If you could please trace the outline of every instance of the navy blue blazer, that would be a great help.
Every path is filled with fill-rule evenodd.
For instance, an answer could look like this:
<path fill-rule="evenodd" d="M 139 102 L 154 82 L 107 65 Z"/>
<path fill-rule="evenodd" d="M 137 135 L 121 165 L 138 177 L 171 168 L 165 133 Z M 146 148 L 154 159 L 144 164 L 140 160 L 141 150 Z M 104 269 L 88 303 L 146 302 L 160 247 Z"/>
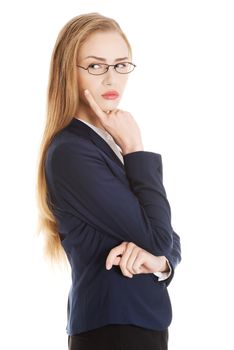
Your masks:
<path fill-rule="evenodd" d="M 167 288 L 174 275 L 174 271 L 181 258 L 180 238 L 171 226 L 171 211 L 162 180 L 163 176 L 161 154 L 147 151 L 137 151 L 123 155 L 124 165 L 105 140 L 86 124 L 73 117 L 71 122 L 54 137 L 47 151 L 45 163 L 45 172 L 48 189 L 48 202 L 56 218 L 62 245 L 66 253 L 71 266 L 72 282 L 68 297 L 67 308 L 67 325 L 66 330 L 68 335 L 73 335 L 109 324 L 131 324 L 153 330 L 164 330 L 170 325 L 172 317 L 172 311 L 170 299 Z M 106 270 L 105 261 L 111 249 L 124 241 L 133 242 L 140 247 L 155 255 L 165 255 L 171 264 L 172 270 L 171 276 L 163 281 L 158 281 L 158 277 L 154 273 L 144 274 L 137 274 L 130 278 L 123 275 L 119 266 L 113 266 L 110 270 Z"/>

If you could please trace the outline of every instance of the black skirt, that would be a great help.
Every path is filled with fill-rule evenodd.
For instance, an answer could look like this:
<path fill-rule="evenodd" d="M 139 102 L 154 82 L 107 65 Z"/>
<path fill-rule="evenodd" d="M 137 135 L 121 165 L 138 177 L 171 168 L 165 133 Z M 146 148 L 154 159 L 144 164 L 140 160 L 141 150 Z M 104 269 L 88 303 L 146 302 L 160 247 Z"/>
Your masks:
<path fill-rule="evenodd" d="M 134 325 L 111 324 L 98 328 L 77 334 L 76 335 L 68 336 L 68 349 L 71 350 L 138 350 L 168 350 L 168 329 L 160 331 L 147 329 Z"/>

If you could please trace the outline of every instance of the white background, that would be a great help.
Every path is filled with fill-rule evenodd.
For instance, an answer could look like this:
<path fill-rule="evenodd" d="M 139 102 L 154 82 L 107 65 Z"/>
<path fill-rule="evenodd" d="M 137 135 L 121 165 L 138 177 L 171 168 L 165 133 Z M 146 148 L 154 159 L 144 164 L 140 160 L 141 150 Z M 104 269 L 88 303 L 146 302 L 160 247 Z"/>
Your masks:
<path fill-rule="evenodd" d="M 234 56 L 233 42 L 234 26 L 233 1 L 175 1 L 68 1 L 9 1 L 1 5 L 0 31 L 1 39 L 0 71 L 1 93 L 1 250 L 0 258 L 1 276 L 1 294 L 0 303 L 1 331 L 0 348 L 6 350 L 10 349 L 59 350 L 67 349 L 66 320 L 67 295 L 70 285 L 70 271 L 52 270 L 43 260 L 41 240 L 35 237 L 37 214 L 35 197 L 37 156 L 45 119 L 46 91 L 50 58 L 57 35 L 64 24 L 74 16 L 89 12 L 97 12 L 116 19 L 129 38 L 133 49 L 133 62 L 138 66 L 130 78 L 126 91 L 119 107 L 131 112 L 141 127 L 145 149 L 162 154 L 163 161 L 164 183 L 171 206 L 173 227 L 181 238 L 183 259 L 169 288 L 173 309 L 173 319 L 170 329 L 169 350 L 234 349 L 233 332 L 233 201 L 234 195 L 233 146 L 233 128 Z"/>

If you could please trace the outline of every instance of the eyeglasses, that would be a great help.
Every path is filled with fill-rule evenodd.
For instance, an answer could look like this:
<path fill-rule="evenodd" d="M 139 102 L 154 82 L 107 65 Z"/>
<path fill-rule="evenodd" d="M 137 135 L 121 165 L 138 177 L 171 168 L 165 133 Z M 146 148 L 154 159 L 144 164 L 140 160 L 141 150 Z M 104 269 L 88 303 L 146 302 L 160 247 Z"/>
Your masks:
<path fill-rule="evenodd" d="M 116 72 L 120 73 L 121 74 L 127 74 L 133 71 L 136 66 L 136 65 L 130 62 L 123 62 L 113 65 L 103 64 L 99 63 L 91 64 L 86 68 L 79 65 L 77 65 L 77 67 L 82 68 L 88 71 L 88 73 L 92 74 L 93 75 L 100 75 L 106 73 L 109 69 L 109 67 L 113 66 Z"/>

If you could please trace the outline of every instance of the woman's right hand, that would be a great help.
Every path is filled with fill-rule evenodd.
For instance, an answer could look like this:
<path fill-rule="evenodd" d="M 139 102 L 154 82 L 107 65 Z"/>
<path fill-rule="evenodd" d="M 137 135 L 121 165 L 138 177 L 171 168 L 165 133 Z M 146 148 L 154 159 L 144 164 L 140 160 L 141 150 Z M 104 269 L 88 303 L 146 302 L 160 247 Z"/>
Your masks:
<path fill-rule="evenodd" d="M 133 152 L 143 150 L 143 147 L 140 130 L 136 122 L 133 117 L 129 112 L 117 109 L 114 109 L 108 113 L 104 112 L 96 102 L 91 94 L 88 90 L 84 90 L 84 94 L 91 108 L 94 113 L 99 119 L 101 123 L 107 132 L 113 137 L 114 141 L 118 144 L 122 151 L 122 155 Z"/>

